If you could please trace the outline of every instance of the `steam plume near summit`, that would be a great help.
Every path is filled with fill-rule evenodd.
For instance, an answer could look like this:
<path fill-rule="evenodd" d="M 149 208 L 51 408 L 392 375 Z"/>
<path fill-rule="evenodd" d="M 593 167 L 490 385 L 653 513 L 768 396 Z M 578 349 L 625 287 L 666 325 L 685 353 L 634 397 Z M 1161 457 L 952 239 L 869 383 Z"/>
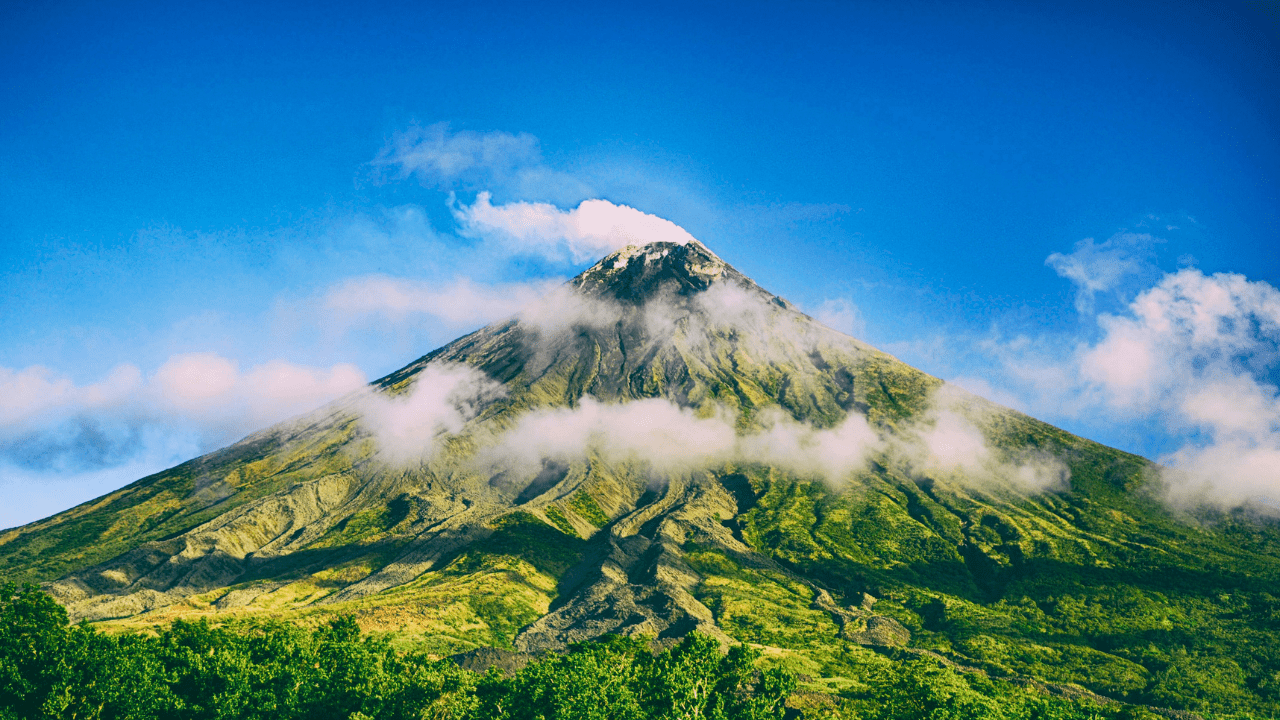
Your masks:
<path fill-rule="evenodd" d="M 490 192 L 480 192 L 472 205 L 456 205 L 453 210 L 463 235 L 491 238 L 515 252 L 555 257 L 562 252 L 573 262 L 583 262 L 631 245 L 642 245 L 654 242 L 668 242 L 682 245 L 694 239 L 691 235 L 675 223 L 624 205 L 617 205 L 602 199 L 586 200 L 568 212 L 548 203 L 515 202 L 497 206 L 492 204 Z"/>

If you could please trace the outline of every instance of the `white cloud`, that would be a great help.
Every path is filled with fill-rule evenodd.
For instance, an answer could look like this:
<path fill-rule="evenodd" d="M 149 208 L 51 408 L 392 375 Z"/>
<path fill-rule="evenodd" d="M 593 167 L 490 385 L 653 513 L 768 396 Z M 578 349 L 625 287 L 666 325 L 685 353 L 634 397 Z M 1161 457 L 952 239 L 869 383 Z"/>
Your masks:
<path fill-rule="evenodd" d="M 813 317 L 820 322 L 829 327 L 850 336 L 860 338 L 864 337 L 866 332 L 865 321 L 858 307 L 846 298 L 825 299 L 814 312 Z"/>
<path fill-rule="evenodd" d="M 1192 267 L 1166 274 L 1133 298 L 1120 312 L 1096 315 L 1099 338 L 1072 346 L 1070 338 L 1020 338 L 1007 342 L 990 341 L 988 351 L 998 359 L 1001 390 L 1014 392 L 1033 415 L 1074 419 L 1113 432 L 1130 432 L 1140 438 L 1159 437 L 1166 445 L 1156 459 L 1173 469 L 1164 476 L 1169 497 L 1181 503 L 1208 503 L 1232 506 L 1254 499 L 1280 500 L 1280 395 L 1276 382 L 1280 365 L 1280 291 L 1266 283 L 1235 274 L 1207 275 Z"/>
<path fill-rule="evenodd" d="M 332 287 L 325 294 L 321 305 L 341 322 L 352 322 L 356 316 L 377 315 L 397 321 L 429 316 L 451 327 L 475 326 L 508 317 L 534 302 L 562 283 L 559 279 L 490 285 L 478 283 L 464 277 L 441 283 L 395 278 L 384 275 L 371 275 L 346 280 Z"/>
<path fill-rule="evenodd" d="M 953 389 L 939 394 L 929 414 L 897 435 L 881 436 L 861 414 L 853 413 L 834 428 L 818 428 L 793 419 L 778 407 L 761 413 L 747 430 L 740 429 L 737 414 L 724 407 L 693 409 L 659 397 L 607 404 L 587 395 L 574 407 L 545 408 L 526 412 L 511 422 L 472 436 L 481 447 L 473 461 L 479 474 L 512 473 L 517 476 L 534 476 L 547 462 L 564 463 L 595 456 L 612 463 L 639 463 L 661 477 L 721 467 L 728 463 L 759 463 L 805 477 L 817 477 L 837 486 L 849 481 L 851 474 L 866 468 L 870 457 L 880 454 L 904 463 L 907 469 L 976 487 L 1006 487 L 1028 492 L 1063 489 L 1070 475 L 1064 464 L 1046 455 L 1015 453 L 1012 458 L 992 450 L 983 432 L 966 416 L 976 409 L 961 410 Z M 365 428 L 374 435 L 385 459 L 399 465 L 430 461 L 448 436 L 459 434 L 487 403 L 502 395 L 503 389 L 468 366 L 442 364 L 426 368 L 411 391 L 400 399 L 374 395 L 361 403 Z"/>
<path fill-rule="evenodd" d="M 428 366 L 414 378 L 409 390 L 400 395 L 390 396 L 372 391 L 359 400 L 356 407 L 361 414 L 364 427 L 373 435 L 384 457 L 391 462 L 404 463 L 418 459 L 429 459 L 445 436 L 459 434 L 466 423 L 476 415 L 485 403 L 505 394 L 504 388 L 470 366 L 459 364 L 434 363 Z"/>
<path fill-rule="evenodd" d="M 595 451 L 609 461 L 636 461 L 649 463 L 658 471 L 668 472 L 725 461 L 732 455 L 735 439 L 733 426 L 721 417 L 699 418 L 690 409 L 679 407 L 664 399 L 647 399 L 618 404 L 606 404 L 585 396 L 577 407 L 538 410 L 523 415 L 511 429 L 500 434 L 482 459 L 499 467 L 514 467 L 526 471 L 540 466 L 543 460 L 573 460 Z"/>
<path fill-rule="evenodd" d="M 455 205 L 454 213 L 463 234 L 484 239 L 504 247 L 514 254 L 528 254 L 577 263 L 598 258 L 628 245 L 643 245 L 651 242 L 662 241 L 684 244 L 694 239 L 687 231 L 672 222 L 625 205 L 617 205 L 602 199 L 587 200 L 568 212 L 548 203 L 518 202 L 494 205 L 488 192 L 481 192 L 472 205 Z"/>
<path fill-rule="evenodd" d="M 925 456 L 926 468 L 945 471 L 956 470 L 970 472 L 979 470 L 990 455 L 985 438 L 979 429 L 962 416 L 954 412 L 937 412 L 932 420 L 932 426 L 920 431 L 920 438 L 928 452 Z"/>
<path fill-rule="evenodd" d="M 417 127 L 395 134 L 373 162 L 373 166 L 392 168 L 402 178 L 413 176 L 425 185 L 447 190 L 459 187 L 497 191 L 514 197 L 572 203 L 592 194 L 589 187 L 573 176 L 550 168 L 543 161 L 538 139 L 527 133 L 451 131 L 447 123 L 438 123 L 425 127 Z"/>
<path fill-rule="evenodd" d="M 141 372 L 133 365 L 120 365 L 115 368 L 101 381 L 85 386 L 78 386 L 70 379 L 42 366 L 32 366 L 19 370 L 0 367 L 0 431 L 17 432 L 30 430 L 42 423 L 61 420 L 70 414 L 82 411 L 93 411 L 110 408 L 124 402 L 143 385 Z"/>
<path fill-rule="evenodd" d="M 45 468 L 73 469 L 81 466 L 127 463 L 143 435 L 156 429 L 197 439 L 198 446 L 208 450 L 252 431 L 309 410 L 363 386 L 366 378 L 355 366 L 343 364 L 317 369 L 277 360 L 242 371 L 234 361 L 210 352 L 173 355 L 148 378 L 132 365 L 119 365 L 102 381 L 83 386 L 38 365 L 21 370 L 0 369 L 0 464 L 35 464 Z"/>
<path fill-rule="evenodd" d="M 1170 477 L 1190 478 L 1201 498 L 1234 505 L 1257 495 L 1280 499 L 1280 402 L 1274 376 L 1280 364 L 1280 290 L 1235 274 L 1206 275 L 1192 268 L 1168 275 L 1133 301 L 1126 316 L 1102 316 L 1103 339 L 1080 354 L 1082 379 L 1100 392 L 1107 406 L 1122 412 L 1160 416 L 1171 430 L 1199 435 L 1162 460 L 1190 474 Z M 1186 486 L 1172 490 L 1186 496 Z"/>
<path fill-rule="evenodd" d="M 146 389 L 135 398 L 151 416 L 178 419 L 215 434 L 233 435 L 256 429 L 315 408 L 327 401 L 362 387 L 366 381 L 363 373 L 353 365 L 340 364 L 327 368 L 314 368 L 275 360 L 242 372 L 236 362 L 213 353 L 191 353 L 173 356 L 157 370 Z"/>
<path fill-rule="evenodd" d="M 219 408 L 236 388 L 240 379 L 238 366 L 232 361 L 213 353 L 191 353 L 173 357 L 158 369 L 153 379 L 153 389 L 160 404 L 186 414 L 207 413 Z"/>
<path fill-rule="evenodd" d="M 853 412 L 840 424 L 832 428 L 820 429 L 796 421 L 778 409 L 764 414 L 761 420 L 764 429 L 746 434 L 738 442 L 737 456 L 741 459 L 770 465 L 789 470 L 798 474 L 822 477 L 832 484 L 839 484 L 845 481 L 849 473 L 865 468 L 868 458 L 885 447 L 884 440 L 870 426 L 865 416 Z"/>
<path fill-rule="evenodd" d="M 614 324 L 622 317 L 623 309 L 615 302 L 606 298 L 585 298 L 567 286 L 560 286 L 522 309 L 518 316 L 525 326 L 536 330 L 539 336 L 539 349 L 554 346 L 581 327 L 602 328 Z"/>
<path fill-rule="evenodd" d="M 396 167 L 403 176 L 415 175 L 425 184 L 448 187 L 457 181 L 468 177 L 491 180 L 515 172 L 521 167 L 541 164 L 541 152 L 537 138 L 527 133 L 451 131 L 447 123 L 437 123 L 426 127 L 415 127 L 395 135 L 374 160 L 375 165 Z"/>
<path fill-rule="evenodd" d="M 821 477 L 836 484 L 846 481 L 849 473 L 864 467 L 868 456 L 883 444 L 862 415 L 854 414 L 836 428 L 820 429 L 795 421 L 779 410 L 763 414 L 759 428 L 740 433 L 736 429 L 737 417 L 724 407 L 708 416 L 660 397 L 605 404 L 586 396 L 577 407 L 538 410 L 525 414 L 508 430 L 499 434 L 481 457 L 481 463 L 531 473 L 547 460 L 568 461 L 595 454 L 610 462 L 639 462 L 662 475 L 716 467 L 730 461 L 769 464 L 801 475 Z"/>
<path fill-rule="evenodd" d="M 366 381 L 364 373 L 354 365 L 342 363 L 325 368 L 315 368 L 277 360 L 256 366 L 241 376 L 240 391 L 246 397 L 248 410 L 244 415 L 251 425 L 264 426 L 312 410 L 331 400 L 363 387 Z"/>
<path fill-rule="evenodd" d="M 1149 413 L 1156 410 L 1160 392 L 1170 385 L 1172 368 L 1165 366 L 1162 349 L 1151 343 L 1152 338 L 1144 337 L 1139 322 L 1132 319 L 1104 316 L 1098 319 L 1105 333 L 1105 339 L 1099 344 L 1087 350 L 1078 359 L 1082 381 L 1104 390 L 1103 398 L 1110 406 L 1131 413 Z"/>
<path fill-rule="evenodd" d="M 929 410 L 892 439 L 893 453 L 917 471 L 937 476 L 941 475 L 974 487 L 1009 487 L 1031 493 L 1066 489 L 1071 474 L 1063 462 L 1049 455 L 1010 448 L 994 449 L 976 421 L 991 411 L 960 387 L 945 383 L 931 396 Z"/>
<path fill-rule="evenodd" d="M 1246 437 L 1252 435 L 1259 426 L 1275 426 L 1280 423 L 1280 405 L 1276 404 L 1275 388 L 1247 377 L 1235 376 L 1206 382 L 1203 386 L 1188 390 L 1178 400 L 1179 408 L 1187 421 L 1199 427 L 1211 427 L 1219 437 Z"/>
<path fill-rule="evenodd" d="M 1077 285 L 1076 308 L 1085 313 L 1092 312 L 1096 295 L 1117 289 L 1123 280 L 1128 276 L 1139 274 L 1151 264 L 1149 258 L 1152 246 L 1161 241 L 1148 234 L 1120 232 L 1100 244 L 1089 238 L 1078 241 L 1071 253 L 1052 253 L 1044 262 L 1061 276 L 1070 280 Z"/>
<path fill-rule="evenodd" d="M 1106 402 L 1119 409 L 1139 412 L 1180 407 L 1182 400 L 1213 382 L 1225 382 L 1238 388 L 1240 384 L 1257 385 L 1258 374 L 1274 368 L 1280 359 L 1280 291 L 1263 282 L 1251 282 L 1241 275 L 1223 274 L 1208 276 L 1193 268 L 1166 275 L 1158 284 L 1137 296 L 1123 316 L 1102 315 L 1098 318 L 1104 333 L 1100 341 L 1082 352 L 1080 360 L 1083 379 L 1105 391 Z"/>

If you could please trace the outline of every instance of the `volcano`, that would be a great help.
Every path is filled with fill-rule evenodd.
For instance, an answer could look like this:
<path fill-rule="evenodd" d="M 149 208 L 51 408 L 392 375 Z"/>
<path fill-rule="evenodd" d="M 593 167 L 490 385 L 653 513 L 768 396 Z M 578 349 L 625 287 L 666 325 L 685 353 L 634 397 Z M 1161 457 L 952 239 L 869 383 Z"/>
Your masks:
<path fill-rule="evenodd" d="M 1280 689 L 1280 645 L 1274 592 L 1280 577 L 1280 534 L 1271 520 L 1242 513 L 1174 512 L 1159 501 L 1159 468 L 1142 458 L 1094 443 L 953 387 L 853 338 L 826 328 L 695 242 L 631 246 L 610 255 L 522 314 L 466 335 L 334 403 L 50 518 L 0 534 L 0 570 L 7 579 L 39 581 L 79 620 L 136 629 L 188 618 L 280 617 L 309 623 L 339 612 L 444 656 L 489 647 L 529 653 L 556 649 L 607 633 L 642 634 L 667 643 L 698 629 L 728 643 L 751 642 L 834 693 L 867 668 L 913 655 L 1065 692 L 1172 707 L 1275 707 Z"/>

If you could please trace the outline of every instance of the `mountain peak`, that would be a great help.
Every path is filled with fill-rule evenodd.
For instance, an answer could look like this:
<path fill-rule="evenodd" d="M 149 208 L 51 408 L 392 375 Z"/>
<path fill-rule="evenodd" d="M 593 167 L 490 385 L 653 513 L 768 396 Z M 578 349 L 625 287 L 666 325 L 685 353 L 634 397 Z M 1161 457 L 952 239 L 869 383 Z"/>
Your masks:
<path fill-rule="evenodd" d="M 697 240 L 691 240 L 685 243 L 660 241 L 641 245 L 629 245 L 607 256 L 573 280 L 570 284 L 587 296 L 607 296 L 627 304 L 641 304 L 658 293 L 669 292 L 685 295 L 704 290 L 716 281 L 730 280 L 749 287 L 755 284 Z"/>

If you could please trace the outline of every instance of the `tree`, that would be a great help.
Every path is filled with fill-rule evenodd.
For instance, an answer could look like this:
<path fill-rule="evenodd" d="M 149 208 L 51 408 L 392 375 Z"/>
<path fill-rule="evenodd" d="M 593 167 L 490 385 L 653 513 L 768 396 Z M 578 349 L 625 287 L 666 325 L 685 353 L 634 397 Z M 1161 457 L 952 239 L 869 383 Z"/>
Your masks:
<path fill-rule="evenodd" d="M 4 583 L 0 588 L 0 712 L 6 712 L 20 718 L 38 718 L 47 716 L 47 711 L 58 707 L 57 691 L 68 674 L 69 621 L 66 611 L 48 595 L 30 583 L 19 587 L 12 583 Z"/>

